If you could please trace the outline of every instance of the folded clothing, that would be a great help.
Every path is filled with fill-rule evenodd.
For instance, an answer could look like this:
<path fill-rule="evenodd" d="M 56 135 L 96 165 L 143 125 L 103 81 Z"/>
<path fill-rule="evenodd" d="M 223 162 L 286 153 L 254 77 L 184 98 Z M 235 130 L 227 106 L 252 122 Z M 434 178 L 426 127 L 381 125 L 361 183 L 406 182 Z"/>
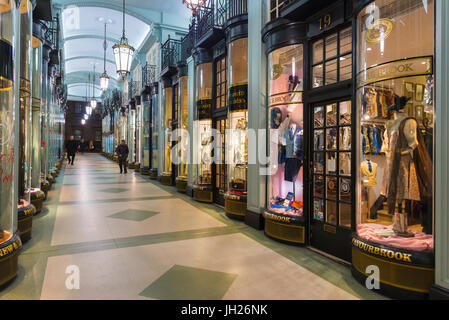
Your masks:
<path fill-rule="evenodd" d="M 283 202 L 283 199 L 274 199 L 270 201 L 269 208 L 271 212 L 284 215 L 297 216 L 301 216 L 303 215 L 303 211 L 302 209 L 298 209 L 292 206 L 287 207 L 280 204 L 278 204 Z"/>
<path fill-rule="evenodd" d="M 433 236 L 424 233 L 420 233 L 409 230 L 409 232 L 414 233 L 415 237 L 387 236 L 382 236 L 379 234 L 389 234 L 393 229 L 393 225 L 387 226 L 369 223 L 364 224 L 357 225 L 357 233 L 359 237 L 369 241 L 392 247 L 404 249 L 414 251 L 420 251 L 433 250 L 434 244 Z"/>

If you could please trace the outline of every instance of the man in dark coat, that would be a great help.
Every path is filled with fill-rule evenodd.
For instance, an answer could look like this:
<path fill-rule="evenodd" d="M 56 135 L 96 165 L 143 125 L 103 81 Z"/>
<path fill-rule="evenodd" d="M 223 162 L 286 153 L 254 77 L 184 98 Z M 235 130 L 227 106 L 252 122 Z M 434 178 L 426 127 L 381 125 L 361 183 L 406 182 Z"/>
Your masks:
<path fill-rule="evenodd" d="M 74 161 L 76 152 L 78 148 L 78 143 L 74 140 L 74 136 L 70 136 L 69 141 L 67 141 L 66 146 L 67 153 L 69 164 L 74 165 Z"/>
<path fill-rule="evenodd" d="M 122 140 L 120 145 L 116 148 L 116 151 L 118 158 L 120 169 L 120 173 L 122 174 L 124 168 L 124 172 L 126 175 L 127 171 L 127 160 L 129 152 L 129 149 L 127 145 L 126 144 L 125 140 Z"/>

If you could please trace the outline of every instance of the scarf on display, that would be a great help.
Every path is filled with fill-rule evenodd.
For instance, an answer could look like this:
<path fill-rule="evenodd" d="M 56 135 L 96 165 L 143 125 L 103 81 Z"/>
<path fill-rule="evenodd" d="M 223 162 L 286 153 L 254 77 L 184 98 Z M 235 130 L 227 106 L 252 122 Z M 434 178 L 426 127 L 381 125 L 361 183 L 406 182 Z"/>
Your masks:
<path fill-rule="evenodd" d="M 417 176 L 421 201 L 428 201 L 432 196 L 432 179 L 433 165 L 429 155 L 421 132 L 418 127 L 417 133 L 418 145 L 413 152 L 413 159 Z M 402 151 L 408 149 L 408 142 L 404 132 L 405 123 L 409 120 L 413 120 L 417 122 L 416 118 L 408 117 L 401 121 L 399 132 L 399 138 L 393 151 L 393 166 L 390 174 L 391 176 L 389 184 L 387 203 L 389 212 L 393 212 L 395 211 L 397 192 L 397 186 L 398 180 L 397 175 L 399 171 L 400 163 L 402 155 Z"/>

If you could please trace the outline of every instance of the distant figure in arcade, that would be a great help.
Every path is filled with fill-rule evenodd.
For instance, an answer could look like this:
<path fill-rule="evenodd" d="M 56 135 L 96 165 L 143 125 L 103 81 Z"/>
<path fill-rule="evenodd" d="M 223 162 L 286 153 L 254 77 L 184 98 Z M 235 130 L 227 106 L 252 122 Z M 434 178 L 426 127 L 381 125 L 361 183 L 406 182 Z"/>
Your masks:
<path fill-rule="evenodd" d="M 68 160 L 68 164 L 74 165 L 75 155 L 77 151 L 78 147 L 78 141 L 77 143 L 74 139 L 74 135 L 70 136 L 69 141 L 67 141 L 66 146 Z"/>
<path fill-rule="evenodd" d="M 85 151 L 86 147 L 86 143 L 83 137 L 80 142 L 80 151 L 82 155 Z"/>
<path fill-rule="evenodd" d="M 122 140 L 120 145 L 118 147 L 117 145 L 116 151 L 118 158 L 120 169 L 120 174 L 122 174 L 124 168 L 124 173 L 127 174 L 127 160 L 129 152 L 129 149 L 127 145 L 126 144 L 125 140 Z"/>

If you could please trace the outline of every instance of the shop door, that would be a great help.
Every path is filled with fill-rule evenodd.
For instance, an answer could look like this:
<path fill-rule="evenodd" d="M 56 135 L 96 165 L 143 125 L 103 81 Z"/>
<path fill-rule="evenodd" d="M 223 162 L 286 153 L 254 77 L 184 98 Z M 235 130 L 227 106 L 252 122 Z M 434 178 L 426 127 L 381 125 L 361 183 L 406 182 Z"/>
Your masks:
<path fill-rule="evenodd" d="M 221 156 L 221 163 L 214 163 L 213 166 L 214 182 L 213 184 L 214 202 L 224 206 L 224 195 L 227 189 L 227 177 L 226 154 L 225 150 L 226 142 L 226 129 L 228 126 L 228 121 L 227 117 L 214 120 L 214 127 L 221 135 L 221 140 L 217 141 L 215 148 L 214 153 L 218 151 Z"/>
<path fill-rule="evenodd" d="M 353 209 L 353 191 L 351 169 L 351 153 L 352 131 L 351 102 L 346 100 L 322 104 L 312 105 L 310 110 L 312 129 L 310 145 L 312 154 L 309 181 L 311 188 L 310 242 L 311 246 L 347 261 L 351 259 L 351 241 Z"/>

